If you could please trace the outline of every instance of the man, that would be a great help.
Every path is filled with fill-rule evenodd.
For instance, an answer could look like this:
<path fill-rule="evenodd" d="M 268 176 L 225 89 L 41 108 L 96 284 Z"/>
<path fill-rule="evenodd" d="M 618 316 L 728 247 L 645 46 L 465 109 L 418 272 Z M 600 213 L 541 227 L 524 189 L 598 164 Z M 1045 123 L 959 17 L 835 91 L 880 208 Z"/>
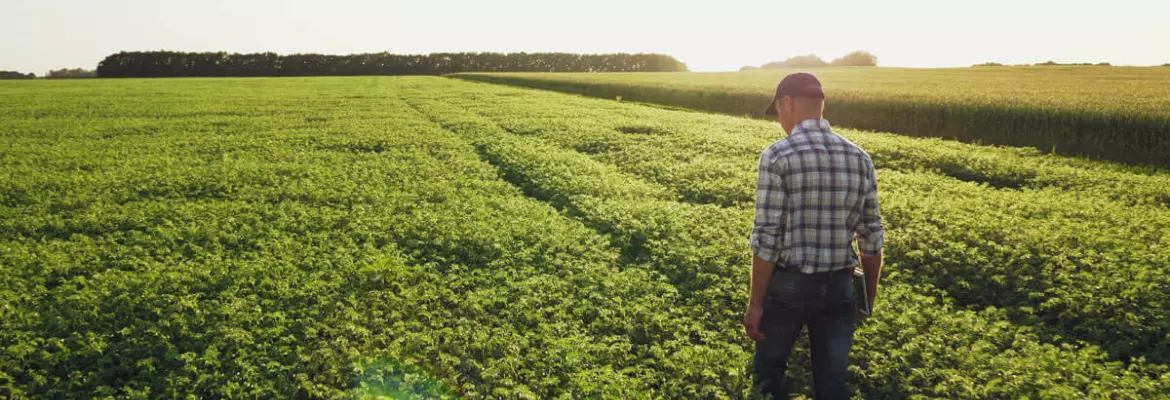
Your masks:
<path fill-rule="evenodd" d="M 820 83 L 812 74 L 797 73 L 786 76 L 779 84 L 766 114 L 775 115 L 789 136 L 771 145 L 760 155 L 755 220 L 750 242 L 753 255 L 749 305 L 744 320 L 745 333 L 756 342 L 753 371 L 757 387 L 765 394 L 777 399 L 787 398 L 784 382 L 787 361 L 794 343 L 804 326 L 808 326 L 816 399 L 845 399 L 849 397 L 846 385 L 848 358 L 856 325 L 856 305 L 851 272 L 860 263 L 865 271 L 867 292 L 871 306 L 876 295 L 882 260 L 884 232 L 879 211 L 875 171 L 870 157 L 855 144 L 834 133 L 823 116 L 824 94 Z M 859 253 L 853 249 L 855 239 Z"/>

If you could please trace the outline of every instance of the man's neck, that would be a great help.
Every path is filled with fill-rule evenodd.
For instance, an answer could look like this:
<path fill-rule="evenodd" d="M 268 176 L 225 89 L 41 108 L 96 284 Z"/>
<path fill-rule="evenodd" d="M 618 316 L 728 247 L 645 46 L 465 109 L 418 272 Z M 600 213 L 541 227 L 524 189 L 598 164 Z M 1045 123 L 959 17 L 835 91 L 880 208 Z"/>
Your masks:
<path fill-rule="evenodd" d="M 823 120 L 823 118 L 819 116 L 813 116 L 815 117 L 804 118 L 799 120 L 793 127 L 793 132 L 801 129 L 807 122 L 812 121 L 814 124 L 819 121 Z"/>

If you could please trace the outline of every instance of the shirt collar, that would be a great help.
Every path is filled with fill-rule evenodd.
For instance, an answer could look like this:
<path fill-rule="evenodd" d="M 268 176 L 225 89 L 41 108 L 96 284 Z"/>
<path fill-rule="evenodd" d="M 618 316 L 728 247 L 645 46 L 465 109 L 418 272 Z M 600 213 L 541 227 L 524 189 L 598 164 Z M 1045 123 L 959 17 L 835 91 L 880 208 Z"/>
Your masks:
<path fill-rule="evenodd" d="M 800 122 L 795 126 L 792 132 L 792 135 L 808 132 L 819 132 L 826 133 L 831 132 L 831 127 L 828 121 L 824 119 L 818 119 L 815 118 L 811 119 L 807 119 Z"/>

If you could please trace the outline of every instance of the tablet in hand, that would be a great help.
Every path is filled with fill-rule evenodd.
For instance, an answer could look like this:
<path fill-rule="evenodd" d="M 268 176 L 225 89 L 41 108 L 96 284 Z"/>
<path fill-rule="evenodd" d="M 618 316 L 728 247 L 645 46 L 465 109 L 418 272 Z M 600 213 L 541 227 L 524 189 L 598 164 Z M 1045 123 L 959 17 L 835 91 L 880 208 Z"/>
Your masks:
<path fill-rule="evenodd" d="M 867 290 L 867 286 L 864 272 L 862 268 L 858 267 L 853 270 L 853 279 L 859 323 L 863 321 L 871 315 L 872 311 L 872 306 L 869 302 L 869 298 Z"/>

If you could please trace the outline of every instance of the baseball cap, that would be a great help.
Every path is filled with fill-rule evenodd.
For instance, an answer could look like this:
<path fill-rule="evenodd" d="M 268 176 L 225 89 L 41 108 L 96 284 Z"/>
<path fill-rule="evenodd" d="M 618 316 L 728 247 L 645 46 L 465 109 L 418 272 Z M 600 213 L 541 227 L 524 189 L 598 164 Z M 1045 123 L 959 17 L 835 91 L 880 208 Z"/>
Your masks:
<path fill-rule="evenodd" d="M 774 98 L 765 111 L 765 115 L 775 115 L 775 105 L 777 100 L 786 96 L 793 97 L 799 97 L 823 99 L 825 98 L 822 87 L 818 79 L 813 75 L 808 73 L 800 72 L 787 75 L 777 86 Z"/>

